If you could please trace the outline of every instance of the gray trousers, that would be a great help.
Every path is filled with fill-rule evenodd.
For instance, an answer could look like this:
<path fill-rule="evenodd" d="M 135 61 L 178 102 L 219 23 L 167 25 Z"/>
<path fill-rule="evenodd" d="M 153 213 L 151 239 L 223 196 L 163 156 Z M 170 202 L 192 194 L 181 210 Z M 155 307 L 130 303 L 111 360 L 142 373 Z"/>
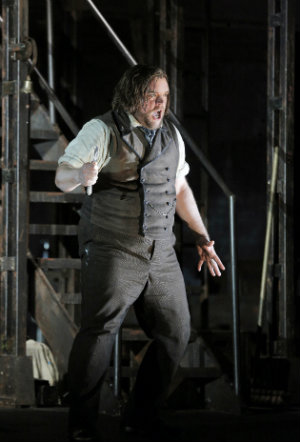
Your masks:
<path fill-rule="evenodd" d="M 170 384 L 186 348 L 190 334 L 190 316 L 183 277 L 173 248 L 174 240 L 152 240 L 139 236 L 135 238 L 105 231 L 82 220 L 79 229 L 79 241 L 82 260 L 82 321 L 80 330 L 74 342 L 69 361 L 69 371 L 71 406 L 71 423 L 82 421 L 91 422 L 96 419 L 99 402 L 99 394 L 102 381 L 109 366 L 116 333 L 119 329 L 131 305 L 134 305 L 137 318 L 141 326 L 148 336 L 153 339 L 140 366 L 130 402 L 130 413 L 139 418 L 152 418 L 166 396 Z"/>

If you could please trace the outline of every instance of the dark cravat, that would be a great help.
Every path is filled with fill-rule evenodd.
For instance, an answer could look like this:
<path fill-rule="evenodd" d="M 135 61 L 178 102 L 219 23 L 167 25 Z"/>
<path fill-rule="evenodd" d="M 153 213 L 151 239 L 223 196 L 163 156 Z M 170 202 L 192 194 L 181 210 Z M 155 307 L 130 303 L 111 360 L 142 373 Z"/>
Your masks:
<path fill-rule="evenodd" d="M 139 126 L 139 127 L 142 131 L 144 133 L 145 137 L 148 142 L 150 146 L 152 146 L 154 138 L 156 133 L 156 129 L 152 130 L 142 126 Z"/>

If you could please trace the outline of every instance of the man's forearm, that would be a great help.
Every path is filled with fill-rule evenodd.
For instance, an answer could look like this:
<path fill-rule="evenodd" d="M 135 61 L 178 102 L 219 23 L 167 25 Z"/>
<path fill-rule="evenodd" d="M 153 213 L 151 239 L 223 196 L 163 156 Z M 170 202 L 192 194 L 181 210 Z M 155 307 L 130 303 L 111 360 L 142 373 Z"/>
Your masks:
<path fill-rule="evenodd" d="M 186 222 L 188 226 L 195 234 L 196 238 L 196 242 L 201 245 L 209 240 L 209 236 L 206 228 L 204 224 L 201 216 L 195 199 L 192 190 L 185 179 L 180 181 L 176 187 L 177 193 L 176 211 L 180 218 Z"/>
<path fill-rule="evenodd" d="M 61 163 L 58 167 L 56 172 L 55 183 L 58 188 L 64 192 L 70 192 L 80 186 L 81 184 L 79 177 L 79 169 L 75 168 L 70 165 L 66 163 Z"/>

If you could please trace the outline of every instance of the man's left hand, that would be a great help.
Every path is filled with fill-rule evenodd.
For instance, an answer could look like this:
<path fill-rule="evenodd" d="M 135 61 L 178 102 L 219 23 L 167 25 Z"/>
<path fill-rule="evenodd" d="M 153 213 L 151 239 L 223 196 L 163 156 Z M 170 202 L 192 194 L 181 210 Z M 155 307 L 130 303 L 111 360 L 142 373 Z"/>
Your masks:
<path fill-rule="evenodd" d="M 201 271 L 202 266 L 205 261 L 212 276 L 221 276 L 221 272 L 220 270 L 224 271 L 225 267 L 216 253 L 214 247 L 214 241 L 210 241 L 205 244 L 201 246 L 197 244 L 197 248 L 200 259 L 198 263 L 198 271 Z"/>

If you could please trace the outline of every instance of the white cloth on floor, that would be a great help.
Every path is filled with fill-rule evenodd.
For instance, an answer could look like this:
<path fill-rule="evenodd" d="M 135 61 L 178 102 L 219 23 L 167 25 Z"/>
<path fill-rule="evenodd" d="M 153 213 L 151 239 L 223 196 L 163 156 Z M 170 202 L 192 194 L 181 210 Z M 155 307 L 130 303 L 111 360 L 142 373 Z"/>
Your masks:
<path fill-rule="evenodd" d="M 58 369 L 56 364 L 52 353 L 50 349 L 46 344 L 30 339 L 26 341 L 26 356 L 32 357 L 33 367 L 33 373 L 34 379 L 43 380 L 48 380 L 50 387 L 58 383 L 59 377 Z"/>

